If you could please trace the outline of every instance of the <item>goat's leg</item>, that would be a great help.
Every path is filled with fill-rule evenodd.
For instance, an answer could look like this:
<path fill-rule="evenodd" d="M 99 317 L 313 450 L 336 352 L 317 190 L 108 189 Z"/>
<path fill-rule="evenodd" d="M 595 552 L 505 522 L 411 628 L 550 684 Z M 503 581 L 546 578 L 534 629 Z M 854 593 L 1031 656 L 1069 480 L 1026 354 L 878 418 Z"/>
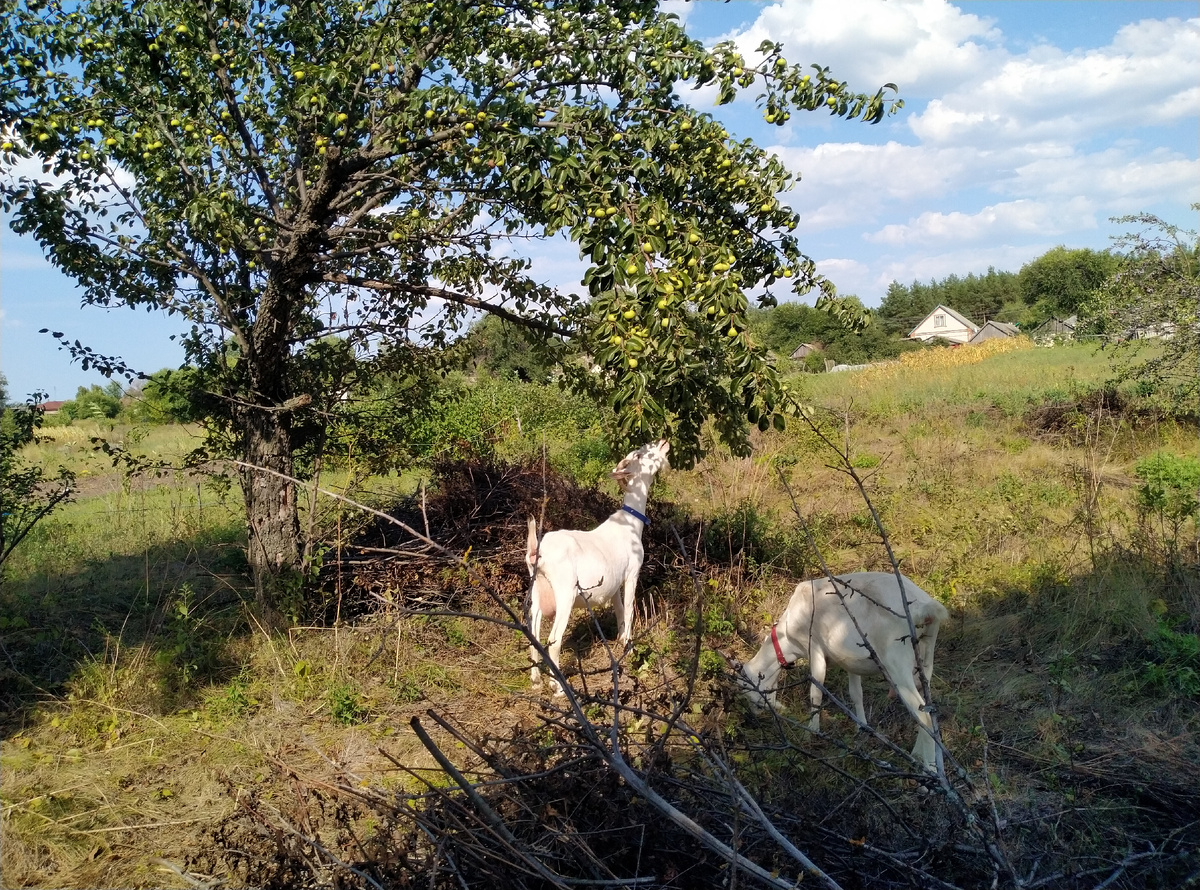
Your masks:
<path fill-rule="evenodd" d="M 553 665 L 561 670 L 560 654 L 571 611 L 571 603 L 559 603 L 556 612 L 547 643 L 548 656 Z M 550 682 L 556 696 L 561 696 L 565 694 L 558 679 L 554 677 Z"/>
<path fill-rule="evenodd" d="M 861 724 L 866 725 L 867 723 L 864 705 L 862 685 L 862 676 L 855 673 L 849 673 L 849 680 L 848 685 L 850 698 L 855 710 L 856 715 Z"/>
<path fill-rule="evenodd" d="M 618 640 L 627 647 L 632 641 L 632 627 L 635 610 L 635 593 L 640 564 L 625 577 L 623 595 L 618 592 L 614 605 L 618 622 Z"/>
<path fill-rule="evenodd" d="M 813 681 L 810 685 L 810 701 L 813 712 L 809 722 L 809 729 L 817 733 L 820 729 L 820 710 L 823 700 L 823 694 L 821 688 L 825 681 L 827 667 L 825 653 L 817 646 L 813 646 L 809 654 L 809 670 Z"/>
<path fill-rule="evenodd" d="M 531 664 L 531 688 L 536 690 L 541 688 L 540 655 L 536 646 L 531 643 L 529 647 L 529 657 Z M 530 617 L 530 631 L 534 639 L 540 640 L 540 632 L 542 617 L 542 612 L 538 605 L 535 590 Z"/>
<path fill-rule="evenodd" d="M 911 672 L 904 676 L 909 681 L 904 684 L 897 684 L 897 693 L 918 723 L 917 737 L 911 755 L 924 765 L 927 771 L 935 771 L 935 745 L 932 735 L 932 718 L 924 709 L 925 702 L 912 683 Z"/>

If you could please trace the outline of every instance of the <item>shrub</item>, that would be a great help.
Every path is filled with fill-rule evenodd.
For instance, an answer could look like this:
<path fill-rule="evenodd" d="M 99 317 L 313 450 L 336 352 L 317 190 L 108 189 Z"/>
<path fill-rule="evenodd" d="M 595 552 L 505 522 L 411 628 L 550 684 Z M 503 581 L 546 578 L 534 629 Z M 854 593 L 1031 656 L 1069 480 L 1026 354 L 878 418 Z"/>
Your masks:
<path fill-rule="evenodd" d="M 1137 490 L 1136 501 L 1143 527 L 1149 526 L 1150 534 L 1157 532 L 1160 545 L 1172 554 L 1178 552 L 1180 532 L 1189 520 L 1195 521 L 1198 513 L 1198 490 L 1200 486 L 1200 460 L 1194 457 L 1182 457 L 1166 452 L 1160 452 L 1140 461 L 1135 468 L 1135 474 L 1142 483 Z"/>
<path fill-rule="evenodd" d="M 1151 640 L 1153 660 L 1145 662 L 1142 674 L 1142 688 L 1172 697 L 1200 697 L 1200 638 L 1196 634 L 1176 631 L 1166 620 L 1161 619 Z"/>

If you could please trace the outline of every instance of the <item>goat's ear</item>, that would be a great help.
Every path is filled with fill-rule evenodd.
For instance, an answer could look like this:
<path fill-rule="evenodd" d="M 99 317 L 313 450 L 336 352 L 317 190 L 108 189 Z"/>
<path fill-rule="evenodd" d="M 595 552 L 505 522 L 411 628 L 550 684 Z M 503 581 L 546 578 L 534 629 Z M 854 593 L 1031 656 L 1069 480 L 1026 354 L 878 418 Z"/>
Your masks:
<path fill-rule="evenodd" d="M 658 443 L 658 449 L 661 454 L 666 455 L 670 448 L 669 442 L 665 439 L 661 439 Z"/>
<path fill-rule="evenodd" d="M 611 473 L 612 478 L 615 480 L 623 492 L 635 474 L 629 468 L 633 461 L 627 456 L 615 467 Z"/>

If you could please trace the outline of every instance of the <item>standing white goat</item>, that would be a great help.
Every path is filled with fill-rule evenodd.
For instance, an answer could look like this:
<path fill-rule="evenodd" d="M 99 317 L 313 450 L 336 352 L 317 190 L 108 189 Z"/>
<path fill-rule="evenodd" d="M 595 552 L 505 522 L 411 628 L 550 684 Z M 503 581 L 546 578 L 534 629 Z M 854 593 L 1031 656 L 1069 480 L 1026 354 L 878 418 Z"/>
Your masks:
<path fill-rule="evenodd" d="M 625 645 L 631 641 L 636 581 L 644 559 L 642 532 L 649 523 L 645 513 L 649 490 L 656 474 L 668 465 L 669 443 L 664 439 L 630 453 L 611 472 L 624 493 L 623 507 L 592 531 L 558 530 L 545 534 L 539 545 L 535 518 L 529 517 L 526 561 L 531 575 L 530 631 L 539 640 L 542 616 L 554 619 L 547 645 L 550 660 L 557 666 L 572 607 L 591 607 L 612 601 L 616 612 L 619 640 Z M 537 647 L 530 645 L 532 687 L 539 688 L 541 683 Z M 556 694 L 563 694 L 558 682 L 553 681 Z"/>
<path fill-rule="evenodd" d="M 883 673 L 919 725 L 913 756 L 932 772 L 935 768 L 935 745 L 931 734 L 932 722 L 915 682 L 917 663 L 896 575 L 890 573 L 864 572 L 836 576 L 837 590 L 828 576 L 799 583 L 781 619 L 772 627 L 756 655 L 742 666 L 740 682 L 749 701 L 760 708 L 775 704 L 780 672 L 799 658 L 807 657 L 812 680 L 810 699 L 814 712 L 808 726 L 818 732 L 823 694 L 818 684 L 824 684 L 827 666 L 831 663 L 848 671 L 850 697 L 860 722 L 866 725 L 861 677 Z M 920 666 L 927 683 L 932 675 L 935 647 L 940 625 L 949 615 L 944 606 L 906 577 L 902 576 L 918 644 Z"/>

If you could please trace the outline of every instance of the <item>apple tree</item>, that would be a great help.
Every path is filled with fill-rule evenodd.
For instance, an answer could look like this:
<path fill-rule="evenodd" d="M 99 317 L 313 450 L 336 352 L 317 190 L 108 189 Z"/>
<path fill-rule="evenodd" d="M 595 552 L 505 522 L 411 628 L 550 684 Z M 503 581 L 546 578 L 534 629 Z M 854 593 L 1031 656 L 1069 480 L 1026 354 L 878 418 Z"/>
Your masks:
<path fill-rule="evenodd" d="M 284 3 L 273 0 L 81 0 L 0 0 L 5 12 L 0 47 L 2 196 L 17 231 L 37 238 L 51 262 L 77 281 L 87 304 L 152 308 L 180 316 L 189 360 L 202 369 L 215 404 L 209 421 L 224 432 L 239 463 L 250 534 L 249 558 L 263 605 L 275 604 L 303 569 L 295 485 L 299 441 L 321 424 L 322 387 L 351 373 L 370 374 L 378 357 L 420 368 L 482 311 L 525 327 L 562 364 L 565 384 L 613 404 L 629 441 L 668 435 L 679 458 L 692 458 L 706 417 L 729 444 L 744 449 L 747 424 L 782 424 L 780 386 L 765 353 L 746 333 L 747 293 L 769 305 L 775 289 L 820 290 L 820 302 L 854 320 L 802 251 L 795 232 L 801 220 L 775 197 L 794 180 L 780 162 L 679 97 L 684 86 L 722 104 L 753 88 L 766 121 L 778 125 L 804 110 L 875 123 L 900 105 L 887 91 L 856 93 L 824 68 L 793 66 L 769 43 L 748 61 L 729 43 L 706 49 L 651 0 L 330 0 Z M 544 283 L 530 266 L 531 242 L 554 248 L 570 240 L 588 265 L 577 292 Z M 78 360 L 109 373 L 126 370 L 119 359 L 98 355 L 67 332 L 56 332 Z M 17 176 L 17 163 L 31 157 L 43 162 L 43 176 Z M 328 356 L 358 363 L 329 370 Z M 336 336 L 348 349 L 320 348 Z"/>

